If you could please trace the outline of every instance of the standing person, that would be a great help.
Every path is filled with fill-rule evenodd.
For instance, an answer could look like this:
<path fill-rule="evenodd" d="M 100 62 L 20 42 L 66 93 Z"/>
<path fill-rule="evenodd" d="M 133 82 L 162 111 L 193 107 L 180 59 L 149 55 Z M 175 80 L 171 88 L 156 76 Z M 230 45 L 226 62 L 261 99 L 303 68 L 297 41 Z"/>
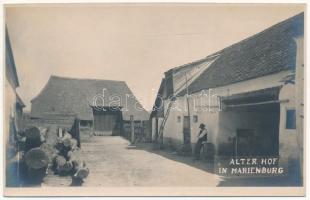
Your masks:
<path fill-rule="evenodd" d="M 199 127 L 200 129 L 199 133 L 197 137 L 197 142 L 195 146 L 195 152 L 194 150 L 195 156 L 195 160 L 199 160 L 200 158 L 200 152 L 203 145 L 203 143 L 207 141 L 207 130 L 205 124 L 201 123 Z"/>

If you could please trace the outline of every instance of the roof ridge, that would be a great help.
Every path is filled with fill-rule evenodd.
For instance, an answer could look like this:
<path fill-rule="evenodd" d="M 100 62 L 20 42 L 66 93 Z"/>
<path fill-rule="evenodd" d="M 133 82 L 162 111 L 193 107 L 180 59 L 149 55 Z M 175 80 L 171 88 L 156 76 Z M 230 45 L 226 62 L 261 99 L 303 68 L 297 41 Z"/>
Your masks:
<path fill-rule="evenodd" d="M 269 31 L 274 30 L 278 27 L 283 26 L 283 25 L 291 22 L 295 20 L 299 17 L 304 16 L 304 12 L 302 12 L 300 13 L 295 15 L 279 22 L 266 28 L 261 31 L 243 39 L 228 46 L 212 54 L 219 54 L 224 51 L 233 47 L 249 40 L 253 40 L 251 39 L 256 38 L 263 35 L 264 34 Z"/>
<path fill-rule="evenodd" d="M 188 86 L 192 93 L 204 89 L 222 86 L 234 83 L 251 79 L 269 74 L 276 73 L 280 71 L 290 69 L 293 57 L 294 56 L 290 56 L 293 50 L 289 48 L 292 40 L 287 40 L 287 37 L 292 38 L 304 34 L 304 24 L 304 12 L 300 13 L 273 25 L 265 29 L 264 30 L 249 37 L 233 44 L 215 53 L 211 54 L 212 55 L 220 54 L 221 56 L 193 82 Z M 259 52 L 261 56 L 262 49 L 265 49 L 262 51 L 272 51 L 274 52 L 280 49 L 283 50 L 282 57 L 275 57 L 271 55 L 267 56 L 268 60 L 265 59 L 265 62 L 270 62 L 269 64 L 265 64 L 266 67 L 259 66 L 260 62 L 256 62 L 255 66 L 260 67 L 258 68 L 264 72 L 257 71 L 252 73 L 250 68 L 245 65 L 254 66 L 253 62 L 251 62 L 253 56 L 259 56 L 257 55 L 252 55 L 249 51 Z M 277 44 L 271 45 L 266 49 L 264 44 L 260 39 L 273 36 L 276 35 L 278 40 L 282 38 L 286 39 L 286 43 Z M 242 54 L 247 57 L 243 58 L 244 63 L 240 63 L 240 59 L 235 57 Z M 247 71 L 246 75 L 240 74 L 241 71 L 237 69 L 241 67 Z M 253 44 L 257 45 L 255 49 L 249 49 Z M 276 58 L 278 65 L 273 65 Z M 217 71 L 222 69 L 222 72 Z M 258 40 L 260 43 L 256 44 Z M 242 52 L 247 51 L 246 54 Z M 232 71 L 230 70 L 237 70 L 238 71 Z M 224 74 L 223 70 L 226 70 Z"/>

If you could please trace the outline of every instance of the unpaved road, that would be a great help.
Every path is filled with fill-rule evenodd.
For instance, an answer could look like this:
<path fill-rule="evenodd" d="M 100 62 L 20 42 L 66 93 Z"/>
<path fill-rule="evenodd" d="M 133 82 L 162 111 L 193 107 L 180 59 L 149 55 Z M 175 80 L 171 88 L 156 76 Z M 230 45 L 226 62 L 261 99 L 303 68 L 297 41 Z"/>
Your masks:
<path fill-rule="evenodd" d="M 206 171 L 175 160 L 147 150 L 130 146 L 129 142 L 121 137 L 115 136 L 94 136 L 86 142 L 82 143 L 83 158 L 86 162 L 90 170 L 90 174 L 82 186 L 216 186 L 220 182 L 219 178 L 215 175 Z"/>

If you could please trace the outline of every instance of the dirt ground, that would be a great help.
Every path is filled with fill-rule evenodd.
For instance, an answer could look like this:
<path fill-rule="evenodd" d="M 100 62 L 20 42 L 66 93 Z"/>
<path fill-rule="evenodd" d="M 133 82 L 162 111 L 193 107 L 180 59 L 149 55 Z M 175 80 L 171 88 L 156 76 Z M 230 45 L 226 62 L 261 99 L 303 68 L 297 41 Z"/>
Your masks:
<path fill-rule="evenodd" d="M 90 171 L 89 175 L 85 180 L 82 186 L 95 187 L 101 186 L 106 187 L 122 186 L 120 187 L 137 186 L 155 187 L 158 186 L 170 186 L 176 187 L 180 186 L 205 187 L 212 187 L 216 186 L 221 187 L 239 187 L 294 186 L 301 186 L 300 180 L 295 177 L 229 177 L 219 176 L 214 173 L 215 165 L 206 161 L 198 161 L 194 162 L 192 157 L 176 155 L 178 154 L 170 149 L 159 150 L 155 150 L 151 143 L 139 143 L 132 145 L 124 138 L 117 136 L 90 136 L 84 135 L 81 143 L 83 160 L 85 160 Z M 50 174 L 45 177 L 41 186 L 73 186 L 71 177 L 67 176 L 61 177 L 57 175 Z M 78 183 L 75 187 L 82 184 Z"/>
<path fill-rule="evenodd" d="M 192 163 L 191 158 L 177 156 L 172 153 L 154 152 L 150 148 L 131 145 L 128 141 L 121 137 L 115 136 L 94 136 L 86 141 L 82 142 L 83 158 L 86 162 L 90 170 L 90 174 L 82 186 L 215 186 L 219 184 L 220 180 L 218 176 L 212 173 L 207 171 L 206 164 L 198 163 L 198 162 L 193 166 L 189 165 Z M 182 162 L 179 161 L 183 158 Z"/>

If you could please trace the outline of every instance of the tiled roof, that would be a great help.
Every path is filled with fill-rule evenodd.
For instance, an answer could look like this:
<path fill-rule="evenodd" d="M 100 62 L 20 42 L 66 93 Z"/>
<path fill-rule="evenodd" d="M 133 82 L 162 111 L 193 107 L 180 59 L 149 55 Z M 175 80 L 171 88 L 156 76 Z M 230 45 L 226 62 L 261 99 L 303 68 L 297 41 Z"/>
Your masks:
<path fill-rule="evenodd" d="M 79 119 L 84 120 L 92 120 L 93 118 L 92 110 L 91 106 L 93 106 L 95 97 L 98 96 L 97 101 L 96 100 L 98 106 L 107 106 L 111 105 L 111 102 L 120 99 L 120 104 L 123 109 L 123 118 L 128 121 L 131 115 L 133 115 L 135 120 L 147 120 L 149 117 L 149 113 L 143 109 L 141 105 L 135 98 L 128 86 L 124 81 L 89 79 L 83 79 L 67 78 L 55 76 L 51 76 L 47 84 L 38 96 L 32 100 L 31 115 L 34 116 L 52 112 L 65 113 L 76 113 Z M 104 101 L 102 100 L 103 94 L 104 89 Z M 142 108 L 141 110 L 136 108 Z"/>
<path fill-rule="evenodd" d="M 304 13 L 301 13 L 295 16 L 277 24 L 251 37 L 239 42 L 211 55 L 219 55 L 217 59 L 193 82 L 188 87 L 189 93 L 197 92 L 204 89 L 213 88 L 251 79 L 279 72 L 285 70 L 295 69 L 296 49 L 296 44 L 293 37 L 303 36 L 304 30 Z M 183 95 L 187 92 L 184 90 L 178 94 Z"/>

